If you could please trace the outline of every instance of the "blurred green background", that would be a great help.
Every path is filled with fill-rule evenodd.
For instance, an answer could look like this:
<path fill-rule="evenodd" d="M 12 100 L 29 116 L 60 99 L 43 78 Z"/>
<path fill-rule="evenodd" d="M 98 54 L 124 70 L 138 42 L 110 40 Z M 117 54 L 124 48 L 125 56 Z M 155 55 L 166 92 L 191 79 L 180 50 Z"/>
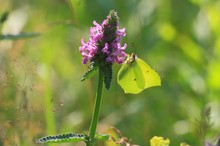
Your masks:
<path fill-rule="evenodd" d="M 171 145 L 178 145 L 182 141 L 194 146 L 202 144 L 204 140 L 215 142 L 220 130 L 220 12 L 220 1 L 216 0 L 92 0 L 12 0 L 0 0 L 0 17 L 8 11 L 8 18 L 0 25 L 1 35 L 11 34 L 15 35 L 22 32 L 35 33 L 40 33 L 40 36 L 24 39 L 0 39 L 0 146 L 20 146 L 41 145 L 34 143 L 35 139 L 47 135 L 72 132 L 80 133 L 89 129 L 97 83 L 97 75 L 90 80 L 80 82 L 81 77 L 87 70 L 87 65 L 82 65 L 79 49 L 81 38 L 88 40 L 89 36 L 89 30 L 94 20 L 101 23 L 112 9 L 118 12 L 120 19 L 120 28 L 126 27 L 126 37 L 121 41 L 128 44 L 127 53 L 135 52 L 131 44 L 135 44 L 135 50 L 139 57 L 149 63 L 160 75 L 162 79 L 162 86 L 148 89 L 137 95 L 125 94 L 116 82 L 116 75 L 121 65 L 113 65 L 114 73 L 110 91 L 104 90 L 98 131 L 104 133 L 113 126 L 120 130 L 124 136 L 130 139 L 132 144 L 137 144 L 141 146 L 149 145 L 149 139 L 156 135 L 171 139 Z M 83 145 L 83 143 L 58 144 L 65 146 L 75 145 Z M 207 126 L 210 122 L 211 127 Z"/>

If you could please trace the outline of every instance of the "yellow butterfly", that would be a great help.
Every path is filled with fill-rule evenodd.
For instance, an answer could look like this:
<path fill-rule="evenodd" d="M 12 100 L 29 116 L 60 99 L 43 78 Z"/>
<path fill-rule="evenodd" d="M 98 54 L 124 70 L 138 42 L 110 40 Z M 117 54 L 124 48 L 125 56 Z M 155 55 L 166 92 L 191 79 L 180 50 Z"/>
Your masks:
<path fill-rule="evenodd" d="M 127 57 L 127 59 L 120 69 L 117 76 L 117 81 L 118 83 L 126 93 L 136 94 L 139 93 L 145 89 L 151 87 L 155 86 L 159 86 L 161 85 L 161 81 L 160 77 L 156 71 L 151 68 L 148 64 L 138 57 L 133 53 Z"/>

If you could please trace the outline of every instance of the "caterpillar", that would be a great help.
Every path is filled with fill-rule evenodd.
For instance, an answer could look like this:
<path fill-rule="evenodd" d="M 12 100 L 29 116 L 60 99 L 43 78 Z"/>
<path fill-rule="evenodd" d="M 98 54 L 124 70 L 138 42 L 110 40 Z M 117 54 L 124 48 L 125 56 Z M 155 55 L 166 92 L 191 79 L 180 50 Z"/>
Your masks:
<path fill-rule="evenodd" d="M 83 134 L 67 133 L 66 134 L 62 134 L 56 135 L 46 136 L 36 140 L 37 143 L 56 143 L 71 142 L 75 142 L 84 141 L 86 140 L 86 136 L 87 135 Z"/>

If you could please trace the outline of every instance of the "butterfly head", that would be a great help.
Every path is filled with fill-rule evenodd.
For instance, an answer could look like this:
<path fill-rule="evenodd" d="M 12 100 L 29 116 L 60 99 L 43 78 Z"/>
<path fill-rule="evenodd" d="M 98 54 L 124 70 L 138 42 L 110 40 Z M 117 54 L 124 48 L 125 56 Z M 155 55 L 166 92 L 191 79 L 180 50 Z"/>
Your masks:
<path fill-rule="evenodd" d="M 134 53 L 133 52 L 130 56 L 128 53 L 127 58 L 125 62 L 126 64 L 130 64 L 134 62 L 135 60 L 136 58 L 137 60 L 137 55 Z"/>

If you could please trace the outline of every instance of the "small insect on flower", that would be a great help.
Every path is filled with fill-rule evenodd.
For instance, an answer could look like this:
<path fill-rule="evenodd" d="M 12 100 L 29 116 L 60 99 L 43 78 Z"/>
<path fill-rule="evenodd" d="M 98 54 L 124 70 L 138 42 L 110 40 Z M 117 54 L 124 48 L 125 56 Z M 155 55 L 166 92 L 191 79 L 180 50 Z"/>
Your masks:
<path fill-rule="evenodd" d="M 137 57 L 133 52 L 131 55 L 127 57 L 127 59 L 120 69 L 118 73 L 117 78 L 118 83 L 126 93 L 136 94 L 139 93 L 145 89 L 151 87 L 155 86 L 159 86 L 161 85 L 161 81 L 160 77 L 157 72 L 152 69 L 148 64 L 141 59 Z"/>

